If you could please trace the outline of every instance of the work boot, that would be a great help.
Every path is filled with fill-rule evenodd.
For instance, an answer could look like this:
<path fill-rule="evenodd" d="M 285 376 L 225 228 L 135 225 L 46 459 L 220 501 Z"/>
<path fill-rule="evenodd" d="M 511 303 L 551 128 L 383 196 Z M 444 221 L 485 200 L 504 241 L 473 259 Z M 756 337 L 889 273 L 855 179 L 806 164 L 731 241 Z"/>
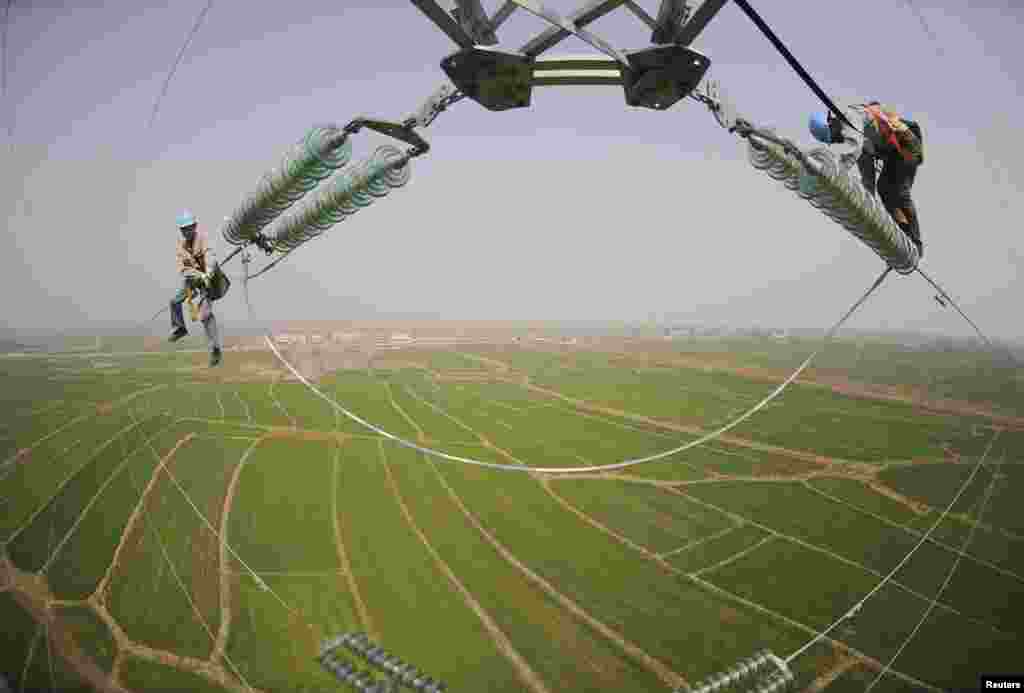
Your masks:
<path fill-rule="evenodd" d="M 222 359 L 222 350 L 219 348 L 214 348 L 211 352 L 209 366 L 214 367 L 220 364 Z"/>
<path fill-rule="evenodd" d="M 186 328 L 181 327 L 174 330 L 168 339 L 169 342 L 175 342 L 187 336 L 188 332 Z"/>

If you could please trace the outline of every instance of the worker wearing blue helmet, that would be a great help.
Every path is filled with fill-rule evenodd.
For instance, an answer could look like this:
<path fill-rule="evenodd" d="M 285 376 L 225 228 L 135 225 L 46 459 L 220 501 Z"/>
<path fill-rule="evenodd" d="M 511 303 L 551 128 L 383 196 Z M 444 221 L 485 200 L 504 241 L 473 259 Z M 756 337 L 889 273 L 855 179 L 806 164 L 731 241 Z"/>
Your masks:
<path fill-rule="evenodd" d="M 923 255 L 923 247 L 918 216 L 911 194 L 918 167 L 923 163 L 923 143 L 921 129 L 917 123 L 876 101 L 847 107 L 846 117 L 859 128 L 860 132 L 830 113 L 815 113 L 810 117 L 809 128 L 814 138 L 823 143 L 844 145 L 839 159 L 848 169 L 855 163 L 858 167 L 864 187 L 872 196 L 876 192 L 892 218 Z M 876 180 L 876 161 L 882 162 L 882 169 Z"/>
<path fill-rule="evenodd" d="M 212 312 L 210 285 L 217 263 L 216 256 L 210 247 L 205 233 L 200 231 L 195 217 L 190 211 L 183 211 L 176 220 L 181 236 L 177 243 L 176 254 L 178 272 L 182 277 L 182 285 L 170 302 L 171 321 L 173 330 L 169 341 L 176 342 L 188 334 L 183 315 L 183 303 L 198 298 L 198 309 L 192 317 L 193 321 L 199 319 L 203 325 L 210 351 L 210 366 L 217 366 L 222 359 L 222 347 L 216 319 Z"/>

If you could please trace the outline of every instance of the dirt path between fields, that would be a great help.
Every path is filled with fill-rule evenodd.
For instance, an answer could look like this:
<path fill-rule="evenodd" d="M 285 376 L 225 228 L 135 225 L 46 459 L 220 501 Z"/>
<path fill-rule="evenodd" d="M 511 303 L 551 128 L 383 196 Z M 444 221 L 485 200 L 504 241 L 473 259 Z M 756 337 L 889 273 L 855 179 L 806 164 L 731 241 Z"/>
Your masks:
<path fill-rule="evenodd" d="M 482 523 L 469 509 L 437 468 L 431 459 L 431 465 L 443 486 L 455 504 L 486 541 L 511 565 L 576 618 L 600 634 L 616 646 L 625 654 L 638 663 L 669 686 L 674 688 L 687 684 L 683 677 L 627 639 L 620 633 L 595 618 L 588 612 L 523 563 L 493 535 L 484 527 Z M 414 392 L 410 393 L 477 437 L 483 446 L 496 452 L 515 464 L 526 466 L 507 451 L 497 446 L 485 436 L 443 409 L 418 397 Z"/>
<path fill-rule="evenodd" d="M 379 641 L 381 635 L 375 628 L 364 600 L 359 589 L 355 574 L 349 561 L 342 533 L 338 504 L 338 492 L 340 469 L 340 457 L 342 449 L 341 443 L 339 443 L 335 455 L 332 473 L 332 513 L 335 548 L 351 594 L 356 607 L 357 613 L 363 630 L 371 640 Z"/>
<path fill-rule="evenodd" d="M 0 469 L 20 460 L 27 458 L 35 448 L 72 426 L 94 417 L 111 413 L 114 409 L 127 403 L 139 396 L 162 389 L 166 389 L 167 385 L 152 386 L 132 393 L 112 402 L 98 403 L 94 412 L 82 414 L 68 421 L 25 448 L 20 448 L 17 452 L 0 463 Z"/>
<path fill-rule="evenodd" d="M 431 461 L 431 465 L 448 494 L 463 514 L 480 534 L 505 560 L 522 574 L 532 583 L 560 605 L 581 622 L 588 626 L 619 648 L 622 652 L 652 673 L 670 687 L 679 687 L 686 683 L 684 678 L 628 640 L 620 633 L 595 618 L 581 606 L 559 591 L 554 586 L 523 563 L 491 533 L 485 528 L 480 520 L 470 511 L 461 498 Z"/>
<path fill-rule="evenodd" d="M 568 510 L 579 517 L 585 522 L 605 533 L 657 563 L 661 567 L 671 574 L 690 580 L 697 586 L 719 594 L 728 599 L 750 607 L 809 633 L 816 633 L 811 628 L 760 605 L 733 594 L 699 577 L 696 572 L 702 572 L 706 569 L 692 573 L 685 573 L 645 547 L 640 546 L 624 537 L 559 496 L 550 489 L 550 493 Z M 827 637 L 827 642 L 836 648 L 848 653 L 858 661 L 881 670 L 881 663 L 865 654 L 854 651 L 844 643 Z M 934 691 L 938 689 L 896 670 L 889 670 L 893 675 Z M 794 539 L 765 528 L 771 533 L 769 537 L 777 536 Z M 749 548 L 740 553 L 748 552 L 753 549 Z M 736 555 L 726 560 L 735 560 Z"/>
<path fill-rule="evenodd" d="M 838 376 L 821 374 L 805 375 L 793 381 L 797 384 L 826 388 L 837 394 L 855 398 L 902 403 L 933 413 L 983 417 L 1012 428 L 1024 430 L 1024 417 L 1013 416 L 996 412 L 991 405 L 979 404 L 958 400 L 930 397 L 923 393 L 909 394 L 897 387 L 874 384 L 861 383 Z M 779 383 L 787 377 L 790 373 L 764 368 L 738 367 L 721 360 L 705 360 L 662 356 L 631 352 L 602 352 L 645 365 L 717 371 L 764 382 Z M 497 375 L 506 376 L 514 371 L 509 363 L 467 352 L 466 357 L 494 366 Z"/>
<path fill-rule="evenodd" d="M 515 648 L 511 641 L 480 603 L 458 578 L 447 563 L 431 543 L 416 521 L 403 498 L 388 464 L 383 439 L 379 444 L 381 459 L 391 490 L 409 527 L 413 530 L 440 569 L 462 597 L 467 606 L 474 612 L 490 636 L 498 650 L 512 665 L 520 679 L 532 693 L 552 693 L 543 680 Z"/>
<path fill-rule="evenodd" d="M 690 426 L 657 419 L 619 409 L 596 404 L 586 400 L 571 397 L 550 389 L 527 382 L 519 382 L 528 389 L 564 401 L 585 410 L 630 420 L 668 430 L 697 436 L 704 435 L 707 431 L 696 426 Z M 781 447 L 724 434 L 715 439 L 736 446 L 785 456 L 826 466 L 836 463 L 849 464 L 850 461 L 818 455 L 810 452 Z"/>
<path fill-rule="evenodd" d="M 46 635 L 52 648 L 71 669 L 97 691 L 101 693 L 132 693 L 114 681 L 94 663 L 91 658 L 80 650 L 71 632 L 64 627 L 48 603 L 53 598 L 42 576 L 20 572 L 6 557 L 0 558 L 0 570 L 9 578 L 10 592 L 17 603 L 30 614 L 37 624 L 46 629 Z"/>
<path fill-rule="evenodd" d="M 220 596 L 220 613 L 219 626 L 213 650 L 209 659 L 213 664 L 219 664 L 225 655 L 232 619 L 231 602 L 232 576 L 228 570 L 228 538 L 229 518 L 237 490 L 238 481 L 248 458 L 260 443 L 268 438 L 264 435 L 256 439 L 244 452 L 232 473 L 223 502 L 219 532 L 220 543 L 218 576 Z"/>
<path fill-rule="evenodd" d="M 58 602 L 63 605 L 79 605 L 91 608 L 109 630 L 117 646 L 117 653 L 111 675 L 104 673 L 78 646 L 73 634 L 63 626 L 51 606 L 57 602 L 44 577 L 37 574 L 24 573 L 11 563 L 7 557 L 1 557 L 0 570 L 10 578 L 10 592 L 17 602 L 30 613 L 37 623 L 47 628 L 54 648 L 70 668 L 101 693 L 133 693 L 119 682 L 117 674 L 125 657 L 135 657 L 193 673 L 224 687 L 233 693 L 264 693 L 256 689 L 244 686 L 235 681 L 223 668 L 210 662 L 155 649 L 130 640 L 106 608 L 96 597 L 96 592 L 84 601 Z"/>
<path fill-rule="evenodd" d="M 195 437 L 196 433 L 189 433 L 178 440 L 172 448 L 159 462 L 141 494 L 139 500 L 136 504 L 120 537 L 111 561 L 105 573 L 91 596 L 99 603 L 106 605 L 107 590 L 114 574 L 120 563 L 121 555 L 128 539 L 144 512 L 146 503 L 157 483 L 163 470 L 180 448 Z"/>
<path fill-rule="evenodd" d="M 820 674 L 802 693 L 820 693 L 830 686 L 834 681 L 859 663 L 859 659 L 843 654 L 839 654 L 838 661 L 828 669 Z"/>

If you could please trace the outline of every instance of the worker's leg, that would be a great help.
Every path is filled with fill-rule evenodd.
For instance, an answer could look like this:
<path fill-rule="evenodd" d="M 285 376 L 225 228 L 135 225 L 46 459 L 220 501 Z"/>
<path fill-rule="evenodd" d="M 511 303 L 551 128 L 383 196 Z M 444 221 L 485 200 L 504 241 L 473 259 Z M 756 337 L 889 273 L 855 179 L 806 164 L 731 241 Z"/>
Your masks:
<path fill-rule="evenodd" d="M 220 361 L 222 350 L 222 343 L 216 319 L 212 311 L 211 304 L 208 300 L 204 298 L 200 306 L 200 317 L 207 340 L 211 355 L 210 364 L 212 366 L 217 365 Z"/>
<path fill-rule="evenodd" d="M 916 176 L 917 166 L 894 157 L 886 160 L 878 182 L 878 193 L 884 205 L 897 224 L 917 247 L 922 256 L 923 248 L 917 211 L 911 196 L 911 190 Z"/>
<path fill-rule="evenodd" d="M 187 334 L 187 330 L 184 319 L 182 306 L 187 297 L 187 287 L 183 285 L 175 294 L 170 303 L 170 310 L 172 329 L 171 342 L 181 338 Z"/>

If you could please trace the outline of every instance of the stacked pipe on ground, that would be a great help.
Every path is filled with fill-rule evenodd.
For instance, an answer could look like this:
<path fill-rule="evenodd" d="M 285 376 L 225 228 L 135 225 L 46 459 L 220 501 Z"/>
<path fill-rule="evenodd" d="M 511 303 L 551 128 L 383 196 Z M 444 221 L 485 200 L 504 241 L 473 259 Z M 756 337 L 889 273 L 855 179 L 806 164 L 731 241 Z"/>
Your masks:
<path fill-rule="evenodd" d="M 227 242 L 237 245 L 252 242 L 261 230 L 335 171 L 347 164 L 351 156 L 351 144 L 347 132 L 335 125 L 315 127 L 284 156 L 278 168 L 272 170 L 262 178 L 256 190 L 245 198 L 226 223 L 222 233 Z"/>
<path fill-rule="evenodd" d="M 351 168 L 338 174 L 299 208 L 291 211 L 277 222 L 267 238 L 275 250 L 290 250 L 317 236 L 362 208 L 371 205 L 376 198 L 386 196 L 392 189 L 404 186 L 410 178 L 409 156 L 393 146 L 387 145 L 378 148 L 371 157 Z"/>
<path fill-rule="evenodd" d="M 792 150 L 799 151 L 793 144 L 790 151 L 772 130 L 753 131 L 748 138 L 748 152 L 751 163 L 754 167 L 764 171 L 806 200 L 871 248 L 891 267 L 901 273 L 908 273 L 914 270 L 919 259 L 918 252 L 876 197 L 868 193 L 847 167 L 842 166 L 829 149 L 821 148 L 797 156 Z"/>

